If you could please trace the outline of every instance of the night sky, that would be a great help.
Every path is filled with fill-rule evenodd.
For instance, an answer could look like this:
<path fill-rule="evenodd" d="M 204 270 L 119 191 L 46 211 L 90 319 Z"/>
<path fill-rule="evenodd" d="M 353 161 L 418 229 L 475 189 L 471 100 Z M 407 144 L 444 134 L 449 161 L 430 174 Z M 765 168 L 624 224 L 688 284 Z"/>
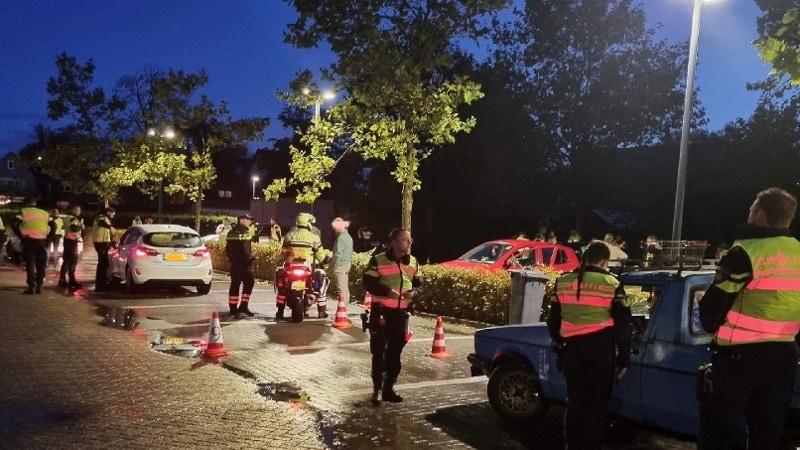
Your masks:
<path fill-rule="evenodd" d="M 110 93 L 115 81 L 123 75 L 131 75 L 148 65 L 194 72 L 205 68 L 211 79 L 204 92 L 214 101 L 228 100 L 233 117 L 268 116 L 273 122 L 266 131 L 267 137 L 282 137 L 290 132 L 281 128 L 276 118 L 283 106 L 273 93 L 287 89 L 289 82 L 299 70 L 329 65 L 333 57 L 324 50 L 297 50 L 282 42 L 285 25 L 295 20 L 294 9 L 279 0 L 68 0 L 6 0 L 0 3 L 0 155 L 16 150 L 29 141 L 33 124 L 55 125 L 46 117 L 46 103 L 49 97 L 45 90 L 47 79 L 56 74 L 55 56 L 65 51 L 83 63 L 91 57 L 96 65 L 95 84 Z M 759 95 L 745 91 L 745 82 L 763 80 L 768 70 L 749 43 L 755 36 L 755 20 L 760 12 L 752 0 L 709 0 L 703 10 L 696 85 L 710 120 L 709 129 L 716 130 L 738 117 L 750 117 Z M 689 41 L 692 0 L 646 0 L 645 5 L 650 25 L 663 24 L 657 35 L 673 42 Z"/>

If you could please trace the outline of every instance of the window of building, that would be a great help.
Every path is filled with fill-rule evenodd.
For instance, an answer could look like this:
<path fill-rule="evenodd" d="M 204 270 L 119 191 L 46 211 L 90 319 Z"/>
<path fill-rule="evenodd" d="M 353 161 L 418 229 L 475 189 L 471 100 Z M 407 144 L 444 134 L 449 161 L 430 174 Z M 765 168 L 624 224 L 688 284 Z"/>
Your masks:
<path fill-rule="evenodd" d="M 227 190 L 219 190 L 218 193 L 218 197 L 221 198 L 231 198 L 232 192 Z"/>
<path fill-rule="evenodd" d="M 7 163 L 7 169 L 10 170 L 14 170 L 14 161 L 12 160 L 8 160 Z"/>

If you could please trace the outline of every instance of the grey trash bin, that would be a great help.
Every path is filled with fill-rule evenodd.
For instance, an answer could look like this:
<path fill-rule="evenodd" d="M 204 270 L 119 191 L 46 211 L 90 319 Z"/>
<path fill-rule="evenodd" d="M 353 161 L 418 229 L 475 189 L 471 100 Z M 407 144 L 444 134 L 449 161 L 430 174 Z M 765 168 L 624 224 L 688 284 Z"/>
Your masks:
<path fill-rule="evenodd" d="M 519 271 L 511 271 L 511 295 L 509 317 L 509 324 L 528 324 L 535 323 L 540 321 L 542 307 L 546 284 L 549 280 L 548 276 L 543 272 L 528 270 L 523 270 Z"/>

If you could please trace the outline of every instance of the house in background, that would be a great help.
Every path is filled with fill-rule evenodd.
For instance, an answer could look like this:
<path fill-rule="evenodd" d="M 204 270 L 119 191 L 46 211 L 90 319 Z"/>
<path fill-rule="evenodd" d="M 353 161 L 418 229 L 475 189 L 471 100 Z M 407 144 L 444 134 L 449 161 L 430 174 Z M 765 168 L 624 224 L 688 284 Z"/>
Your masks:
<path fill-rule="evenodd" d="M 8 153 L 0 159 L 0 203 L 12 201 L 15 202 L 21 202 L 24 197 L 38 194 L 37 182 L 35 175 L 31 171 L 21 164 L 17 162 L 17 157 L 15 153 Z"/>

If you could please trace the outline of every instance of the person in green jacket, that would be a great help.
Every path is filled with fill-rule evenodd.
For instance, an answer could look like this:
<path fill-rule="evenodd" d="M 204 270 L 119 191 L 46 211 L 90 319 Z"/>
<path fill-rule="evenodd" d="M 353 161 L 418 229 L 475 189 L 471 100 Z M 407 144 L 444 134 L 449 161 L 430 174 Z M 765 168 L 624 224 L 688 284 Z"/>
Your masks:
<path fill-rule="evenodd" d="M 349 280 L 349 272 L 351 268 L 353 251 L 353 240 L 348 231 L 350 222 L 338 217 L 332 221 L 331 225 L 336 237 L 333 245 L 332 266 L 336 288 L 336 292 L 346 303 L 350 303 Z"/>

